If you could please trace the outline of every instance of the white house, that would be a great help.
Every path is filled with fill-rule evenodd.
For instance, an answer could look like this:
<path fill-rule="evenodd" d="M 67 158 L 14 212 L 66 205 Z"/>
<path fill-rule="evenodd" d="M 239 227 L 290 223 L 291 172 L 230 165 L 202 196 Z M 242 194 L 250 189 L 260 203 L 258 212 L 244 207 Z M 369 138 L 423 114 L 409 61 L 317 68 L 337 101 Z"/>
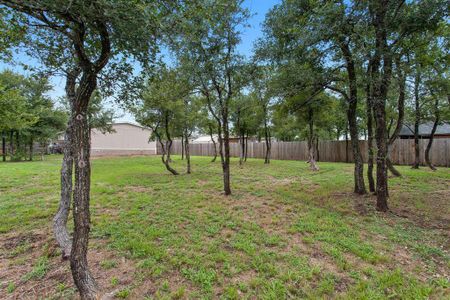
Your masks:
<path fill-rule="evenodd" d="M 210 135 L 203 135 L 205 136 L 200 136 L 192 141 L 193 144 L 199 144 L 208 143 L 212 143 L 212 140 Z M 215 142 L 218 142 L 218 137 L 217 135 L 213 135 L 213 138 Z"/>
<path fill-rule="evenodd" d="M 133 155 L 149 155 L 156 154 L 156 143 L 149 141 L 152 131 L 148 128 L 130 123 L 114 123 L 112 126 L 114 130 L 112 133 L 103 133 L 96 129 L 93 129 L 91 135 L 91 155 L 95 156 Z"/>

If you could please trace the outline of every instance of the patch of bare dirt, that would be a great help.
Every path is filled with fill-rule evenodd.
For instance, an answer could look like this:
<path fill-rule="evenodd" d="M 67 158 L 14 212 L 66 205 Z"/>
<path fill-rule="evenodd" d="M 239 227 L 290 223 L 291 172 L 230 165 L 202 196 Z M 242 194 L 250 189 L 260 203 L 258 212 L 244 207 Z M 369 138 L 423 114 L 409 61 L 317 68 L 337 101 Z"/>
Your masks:
<path fill-rule="evenodd" d="M 29 234 L 11 233 L 0 237 L 0 246 L 1 250 L 0 261 L 0 299 L 38 299 L 50 297 L 55 297 L 63 299 L 78 299 L 78 295 L 74 286 L 70 270 L 69 261 L 63 261 L 59 254 L 59 249 L 54 240 L 50 230 L 44 233 L 38 232 L 30 232 Z M 92 239 L 90 245 L 92 246 L 88 253 L 88 259 L 90 268 L 99 285 L 106 291 L 114 290 L 128 285 L 133 281 L 135 269 L 132 262 L 124 258 L 119 258 L 109 251 L 105 249 L 105 245 L 100 241 Z M 34 270 L 37 262 L 41 259 L 46 257 L 45 270 L 41 275 L 27 279 L 27 275 Z M 115 262 L 113 267 L 105 268 L 102 264 L 109 260 Z M 112 286 L 112 278 L 117 278 L 118 282 L 116 286 Z M 8 292 L 8 286 L 13 288 Z"/>

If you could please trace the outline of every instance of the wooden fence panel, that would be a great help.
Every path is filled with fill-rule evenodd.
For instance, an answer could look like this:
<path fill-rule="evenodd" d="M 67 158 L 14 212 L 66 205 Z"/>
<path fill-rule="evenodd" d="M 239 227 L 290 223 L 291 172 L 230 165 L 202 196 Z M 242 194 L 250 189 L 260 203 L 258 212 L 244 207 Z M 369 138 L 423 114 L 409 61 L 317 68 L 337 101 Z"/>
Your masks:
<path fill-rule="evenodd" d="M 353 162 L 353 157 L 351 141 L 333 141 L 319 141 L 318 147 L 319 153 L 319 161 L 330 162 Z M 299 142 L 272 142 L 271 159 L 288 160 L 308 160 L 308 155 L 307 142 L 303 141 Z M 403 165 L 412 165 L 414 162 L 414 139 L 399 139 L 395 141 L 390 150 L 390 157 L 394 164 Z M 450 138 L 439 138 L 434 140 L 430 153 L 432 163 L 437 166 L 446 167 L 450 167 Z M 190 153 L 194 156 L 213 156 L 214 151 L 212 142 L 204 144 L 190 144 Z M 266 147 L 264 142 L 249 142 L 248 147 L 248 158 L 265 158 Z M 424 139 L 419 141 L 421 165 L 425 163 L 425 150 L 428 143 L 428 139 Z M 367 141 L 361 140 L 359 144 L 364 161 L 367 162 L 368 156 L 368 146 Z M 240 145 L 237 143 L 230 143 L 230 153 L 232 157 L 239 157 L 240 151 Z M 181 155 L 181 141 L 174 141 L 171 153 Z M 161 153 L 160 145 L 157 145 L 158 153 Z"/>

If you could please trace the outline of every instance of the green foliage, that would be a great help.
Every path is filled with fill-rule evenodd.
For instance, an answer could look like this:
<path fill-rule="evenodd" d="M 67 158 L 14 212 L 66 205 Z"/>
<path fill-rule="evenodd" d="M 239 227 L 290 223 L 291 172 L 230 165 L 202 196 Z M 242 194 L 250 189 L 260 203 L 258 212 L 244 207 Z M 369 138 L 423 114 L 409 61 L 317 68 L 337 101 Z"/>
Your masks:
<path fill-rule="evenodd" d="M 47 78 L 39 78 L 32 76 L 26 77 L 7 70 L 0 73 L 0 87 L 4 87 L 0 94 L 0 130 L 7 136 L 10 143 L 16 143 L 16 148 L 14 152 L 10 154 L 11 160 L 18 161 L 24 158 L 28 150 L 23 147 L 35 143 L 39 143 L 44 146 L 57 136 L 59 133 L 65 129 L 67 120 L 67 114 L 60 109 L 54 107 L 53 101 L 46 95 L 51 88 L 48 82 Z"/>
<path fill-rule="evenodd" d="M 153 138 L 159 141 L 180 137 L 186 134 L 191 135 L 194 130 L 197 126 L 197 120 L 199 113 L 199 99 L 192 96 L 192 88 L 188 80 L 179 69 L 170 69 L 165 66 L 161 66 L 156 75 L 147 81 L 147 85 L 141 94 L 140 102 L 131 109 L 135 115 L 137 121 L 143 125 L 152 128 L 153 132 Z"/>

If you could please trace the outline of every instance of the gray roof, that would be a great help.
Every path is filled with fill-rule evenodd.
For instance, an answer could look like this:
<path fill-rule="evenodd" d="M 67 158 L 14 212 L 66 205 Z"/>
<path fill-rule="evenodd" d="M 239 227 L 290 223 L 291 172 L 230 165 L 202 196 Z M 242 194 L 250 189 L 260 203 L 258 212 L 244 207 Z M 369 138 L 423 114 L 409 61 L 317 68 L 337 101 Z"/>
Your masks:
<path fill-rule="evenodd" d="M 433 125 L 433 122 L 428 122 L 419 125 L 419 135 L 424 136 L 430 136 Z M 436 130 L 435 135 L 449 135 L 450 133 L 450 124 L 448 123 L 443 123 L 439 125 L 438 126 Z M 400 131 L 399 136 L 413 136 L 414 134 L 414 125 L 403 125 L 402 129 Z"/>

